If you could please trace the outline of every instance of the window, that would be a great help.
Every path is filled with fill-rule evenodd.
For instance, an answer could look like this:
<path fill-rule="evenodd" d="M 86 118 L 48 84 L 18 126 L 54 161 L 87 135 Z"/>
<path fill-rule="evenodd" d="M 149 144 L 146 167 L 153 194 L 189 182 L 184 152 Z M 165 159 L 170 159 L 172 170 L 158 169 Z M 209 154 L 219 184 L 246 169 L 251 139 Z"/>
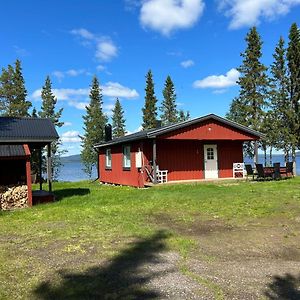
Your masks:
<path fill-rule="evenodd" d="M 207 160 L 214 160 L 214 149 L 212 148 L 207 148 Z"/>
<path fill-rule="evenodd" d="M 123 168 L 128 169 L 130 169 L 131 165 L 130 150 L 130 146 L 124 146 L 123 149 Z"/>
<path fill-rule="evenodd" d="M 112 165 L 111 149 L 106 149 L 106 154 L 105 159 L 106 157 L 105 163 L 106 161 L 105 166 L 106 168 L 111 169 Z"/>

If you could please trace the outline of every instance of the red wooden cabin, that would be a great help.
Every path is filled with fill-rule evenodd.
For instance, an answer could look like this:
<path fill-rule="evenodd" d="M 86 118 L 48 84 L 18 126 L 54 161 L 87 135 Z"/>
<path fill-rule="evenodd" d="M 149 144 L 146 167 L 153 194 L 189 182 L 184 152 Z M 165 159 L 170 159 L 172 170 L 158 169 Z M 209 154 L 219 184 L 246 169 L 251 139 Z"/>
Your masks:
<path fill-rule="evenodd" d="M 262 134 L 249 128 L 213 114 L 206 116 L 158 128 L 142 131 L 95 145 L 95 149 L 99 152 L 99 179 L 101 182 L 142 187 L 146 185 L 150 182 L 157 183 L 157 173 L 152 170 L 168 170 L 168 181 L 178 181 L 223 178 L 233 178 L 233 163 L 239 163 L 243 162 L 243 142 L 258 140 L 262 137 Z"/>

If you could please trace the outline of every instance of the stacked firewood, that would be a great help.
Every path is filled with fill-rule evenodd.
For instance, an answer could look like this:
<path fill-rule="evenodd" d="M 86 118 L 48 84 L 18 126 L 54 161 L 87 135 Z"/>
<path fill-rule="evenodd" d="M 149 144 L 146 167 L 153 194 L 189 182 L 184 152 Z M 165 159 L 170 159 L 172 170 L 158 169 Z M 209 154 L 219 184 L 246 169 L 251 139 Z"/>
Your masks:
<path fill-rule="evenodd" d="M 15 186 L 9 185 L 11 186 L 0 186 L 0 209 L 4 210 L 8 210 L 18 208 L 28 207 L 28 192 L 27 185 L 21 185 Z"/>

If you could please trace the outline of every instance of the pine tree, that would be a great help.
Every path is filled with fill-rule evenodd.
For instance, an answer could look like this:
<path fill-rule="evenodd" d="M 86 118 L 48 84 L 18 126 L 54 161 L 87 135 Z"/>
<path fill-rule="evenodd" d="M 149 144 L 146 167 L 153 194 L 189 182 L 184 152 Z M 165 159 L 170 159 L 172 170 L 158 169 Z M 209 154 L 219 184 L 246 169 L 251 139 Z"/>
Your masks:
<path fill-rule="evenodd" d="M 156 105 L 157 103 L 157 99 L 155 95 L 153 78 L 151 70 L 149 70 L 146 76 L 146 84 L 145 93 L 146 91 L 144 108 L 142 108 L 143 116 L 143 122 L 142 126 L 144 130 L 145 129 L 155 128 L 157 124 L 157 109 Z"/>
<path fill-rule="evenodd" d="M 232 102 L 229 113 L 226 115 L 234 121 L 239 122 L 255 130 L 261 131 L 263 130 L 264 108 L 267 104 L 266 102 L 268 85 L 268 79 L 266 73 L 267 68 L 260 61 L 262 54 L 261 50 L 262 42 L 260 37 L 255 27 L 252 27 L 245 38 L 247 45 L 245 52 L 241 53 L 243 60 L 242 65 L 237 69 L 241 75 L 238 81 L 240 87 L 239 96 Z M 258 155 L 258 144 L 254 142 L 254 152 L 255 160 L 257 163 Z M 248 147 L 247 154 L 253 155 L 252 147 Z"/>
<path fill-rule="evenodd" d="M 36 109 L 34 106 L 31 114 L 31 117 L 36 118 L 38 118 L 38 114 Z"/>
<path fill-rule="evenodd" d="M 15 69 L 13 83 L 14 81 L 15 99 L 15 103 L 11 104 L 10 110 L 11 108 L 12 114 L 10 115 L 19 116 L 29 116 L 29 112 L 28 111 L 31 106 L 32 106 L 31 102 L 26 100 L 27 94 L 27 92 L 25 86 L 25 82 L 23 77 L 22 72 L 21 62 L 18 60 L 16 60 L 15 65 Z"/>
<path fill-rule="evenodd" d="M 28 109 L 32 106 L 31 102 L 26 100 L 27 92 L 25 86 L 25 82 L 22 73 L 21 61 L 16 60 L 14 69 L 10 64 L 7 69 L 2 69 L 2 73 L 0 79 L 0 93 L 1 101 L 0 110 L 3 114 L 7 116 L 18 117 L 24 117 L 29 116 Z"/>
<path fill-rule="evenodd" d="M 112 121 L 112 132 L 114 137 L 119 137 L 124 136 L 126 132 L 125 127 L 124 111 L 123 110 L 120 102 L 118 98 L 117 97 L 114 108 L 112 111 L 113 112 Z"/>
<path fill-rule="evenodd" d="M 13 103 L 14 101 L 14 94 L 15 96 L 14 89 L 14 85 L 13 81 L 14 75 L 14 68 L 10 65 L 8 65 L 7 69 L 3 68 L 2 69 L 2 73 L 0 77 L 0 111 L 1 115 L 5 115 L 5 116 L 9 115 L 8 109 L 9 103 Z"/>
<path fill-rule="evenodd" d="M 97 164 L 97 154 L 93 147 L 95 144 L 100 142 L 104 140 L 104 134 L 105 126 L 107 122 L 107 117 L 103 114 L 102 107 L 103 106 L 102 93 L 97 77 L 95 76 L 92 81 L 92 83 L 89 96 L 90 100 L 89 104 L 86 108 L 86 115 L 83 116 L 84 124 L 84 129 L 85 133 L 82 139 L 82 145 L 81 158 L 83 162 L 84 166 L 84 170 L 88 175 L 91 179 L 93 169 Z"/>
<path fill-rule="evenodd" d="M 299 105 L 300 97 L 300 32 L 298 27 L 296 23 L 292 23 L 289 34 L 289 42 L 287 51 L 287 55 L 289 75 L 289 96 L 292 107 L 293 114 L 291 116 L 291 121 L 292 133 L 294 137 L 294 143 L 292 143 L 292 157 L 294 164 L 296 160 L 296 148 L 300 143 L 299 135 L 300 127 Z"/>
<path fill-rule="evenodd" d="M 178 114 L 178 118 L 177 119 L 179 122 L 186 121 L 190 119 L 190 114 L 188 110 L 185 114 L 184 110 L 180 110 Z"/>
<path fill-rule="evenodd" d="M 63 111 L 63 107 L 57 111 L 55 111 L 56 106 L 57 102 L 57 98 L 55 96 L 52 91 L 52 86 L 51 81 L 49 76 L 47 76 L 45 82 L 44 86 L 42 88 L 41 94 L 42 102 L 41 111 L 37 114 L 42 118 L 47 118 L 51 120 L 53 124 L 57 127 L 61 127 L 64 123 L 60 121 L 61 116 Z M 57 140 L 59 141 L 52 142 L 51 146 L 52 166 L 52 173 L 53 179 L 57 179 L 60 171 L 61 163 L 60 156 L 66 152 L 60 149 L 61 144 L 61 140 Z"/>
<path fill-rule="evenodd" d="M 41 93 L 42 103 L 41 110 L 38 115 L 42 118 L 49 118 L 55 126 L 60 127 L 64 124 L 64 123 L 60 121 L 61 116 L 63 111 L 63 107 L 56 112 L 55 113 L 55 108 L 57 103 L 57 99 L 53 93 L 52 90 L 52 84 L 49 76 L 47 76 L 45 82 L 44 87 L 43 85 Z"/>
<path fill-rule="evenodd" d="M 162 113 L 161 117 L 162 125 L 166 125 L 178 122 L 178 114 L 176 102 L 176 96 L 174 84 L 170 76 L 167 76 L 165 83 L 165 86 L 163 92 L 163 96 L 164 98 L 162 102 L 162 105 L 160 109 Z"/>
<path fill-rule="evenodd" d="M 283 149 L 286 161 L 288 160 L 289 152 L 291 145 L 295 143 L 293 133 L 292 135 L 293 113 L 292 106 L 288 96 L 289 90 L 288 73 L 286 59 L 286 52 L 284 39 L 281 36 L 273 54 L 274 61 L 271 65 L 270 72 L 271 70 L 270 87 L 270 103 L 271 109 L 268 113 L 269 117 L 269 127 L 267 132 L 267 136 L 271 150 L 273 146 L 277 149 Z"/>

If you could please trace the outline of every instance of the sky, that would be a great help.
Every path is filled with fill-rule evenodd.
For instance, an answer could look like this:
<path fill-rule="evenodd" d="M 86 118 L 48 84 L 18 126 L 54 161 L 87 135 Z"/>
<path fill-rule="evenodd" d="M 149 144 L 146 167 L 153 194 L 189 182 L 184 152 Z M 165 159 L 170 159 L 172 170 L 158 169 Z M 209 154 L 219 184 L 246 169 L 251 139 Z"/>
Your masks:
<path fill-rule="evenodd" d="M 240 73 L 235 69 L 242 63 L 240 53 L 246 49 L 245 37 L 250 27 L 256 25 L 263 41 L 263 53 L 262 62 L 268 66 L 273 62 L 272 54 L 281 35 L 288 41 L 288 32 L 292 23 L 300 20 L 300 0 L 113 0 L 72 0 L 33 1 L 1 0 L 0 36 L 1 44 L 0 68 L 5 67 L 9 64 L 13 64 L 17 58 L 21 60 L 29 99 L 38 110 L 41 105 L 40 91 L 48 74 L 51 78 L 53 91 L 58 99 L 57 108 L 64 108 L 62 116 L 65 125 L 58 130 L 63 142 L 63 148 L 68 151 L 68 155 L 80 153 L 80 135 L 84 134 L 82 117 L 89 100 L 88 95 L 91 82 L 94 75 L 98 77 L 102 88 L 104 112 L 110 117 L 116 98 L 119 98 L 125 112 L 126 128 L 129 133 L 140 130 L 145 92 L 145 76 L 148 70 L 152 70 L 156 95 L 160 106 L 165 79 L 169 74 L 175 84 L 178 108 L 190 112 L 192 118 L 213 113 L 224 117 L 233 98 L 238 95 L 238 87 L 236 83 Z"/>

